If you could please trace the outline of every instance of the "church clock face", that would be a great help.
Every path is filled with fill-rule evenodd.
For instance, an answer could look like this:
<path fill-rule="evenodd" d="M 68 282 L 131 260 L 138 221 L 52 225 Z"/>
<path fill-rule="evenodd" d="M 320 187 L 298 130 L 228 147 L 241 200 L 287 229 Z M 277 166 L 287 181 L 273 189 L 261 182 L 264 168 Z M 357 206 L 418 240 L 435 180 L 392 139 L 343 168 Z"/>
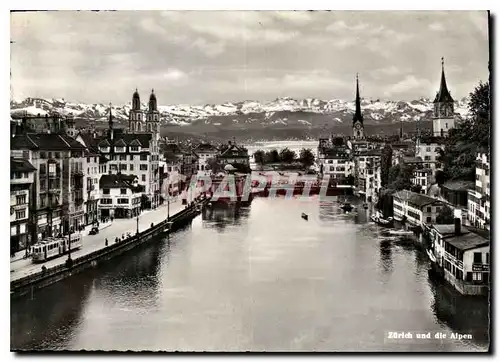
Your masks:
<path fill-rule="evenodd" d="M 357 130 L 361 129 L 361 124 L 360 123 L 356 123 L 356 125 L 355 126 Z"/>

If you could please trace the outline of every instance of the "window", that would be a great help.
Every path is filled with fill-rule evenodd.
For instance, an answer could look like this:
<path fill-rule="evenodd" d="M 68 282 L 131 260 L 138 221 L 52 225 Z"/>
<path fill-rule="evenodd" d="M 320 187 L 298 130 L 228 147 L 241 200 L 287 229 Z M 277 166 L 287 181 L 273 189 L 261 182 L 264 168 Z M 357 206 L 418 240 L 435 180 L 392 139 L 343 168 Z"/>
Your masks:
<path fill-rule="evenodd" d="M 26 203 L 26 195 L 19 195 L 17 196 L 16 197 L 16 203 L 17 205 L 21 205 Z"/>
<path fill-rule="evenodd" d="M 478 252 L 477 253 L 475 252 L 473 256 L 474 263 L 480 263 L 478 264 L 482 263 L 482 253 Z"/>
<path fill-rule="evenodd" d="M 126 161 L 126 155 L 119 155 L 119 160 L 122 161 Z"/>
<path fill-rule="evenodd" d="M 147 160 L 147 154 L 141 154 L 140 156 L 140 160 L 143 161 Z"/>
<path fill-rule="evenodd" d="M 489 253 L 486 253 L 486 264 L 489 264 Z"/>
<path fill-rule="evenodd" d="M 448 129 L 448 123 L 445 123 L 445 128 Z"/>
<path fill-rule="evenodd" d="M 120 164 L 120 170 L 125 170 L 126 172 L 127 168 L 127 164 Z"/>
<path fill-rule="evenodd" d="M 427 212 L 431 212 L 432 211 L 432 207 L 428 206 L 430 207 L 427 207 Z"/>
<path fill-rule="evenodd" d="M 426 147 L 426 151 L 429 152 L 431 152 L 431 147 Z"/>
<path fill-rule="evenodd" d="M 127 194 L 127 189 L 125 188 L 121 188 L 120 190 L 120 194 L 125 195 Z"/>
<path fill-rule="evenodd" d="M 428 223 L 432 222 L 432 219 L 429 215 L 426 219 L 427 224 Z"/>
<path fill-rule="evenodd" d="M 141 178 L 144 183 L 146 180 L 146 176 L 144 173 Z"/>
<path fill-rule="evenodd" d="M 101 200 L 100 198 L 100 203 L 103 204 L 112 204 L 112 199 L 102 198 Z"/>
<path fill-rule="evenodd" d="M 110 189 L 108 188 L 109 189 L 105 189 L 107 188 L 103 189 L 103 194 L 105 195 L 109 195 L 110 193 Z"/>
<path fill-rule="evenodd" d="M 148 169 L 148 165 L 146 164 L 140 164 L 140 170 L 142 171 L 146 171 Z"/>
<path fill-rule="evenodd" d="M 130 148 L 131 152 L 137 152 L 139 151 L 139 147 L 137 146 L 131 146 Z"/>
<path fill-rule="evenodd" d="M 117 201 L 118 204 L 128 204 L 129 202 L 130 201 L 126 198 L 119 198 Z"/>
<path fill-rule="evenodd" d="M 134 171 L 134 164 L 130 164 L 130 169 L 129 167 L 130 171 Z"/>
<path fill-rule="evenodd" d="M 482 279 L 482 273 L 478 272 L 473 272 L 472 275 L 472 280 L 475 281 L 481 281 Z"/>
<path fill-rule="evenodd" d="M 24 210 L 20 210 L 22 211 L 16 211 L 16 220 L 19 219 L 24 219 L 26 216 L 26 211 Z"/>

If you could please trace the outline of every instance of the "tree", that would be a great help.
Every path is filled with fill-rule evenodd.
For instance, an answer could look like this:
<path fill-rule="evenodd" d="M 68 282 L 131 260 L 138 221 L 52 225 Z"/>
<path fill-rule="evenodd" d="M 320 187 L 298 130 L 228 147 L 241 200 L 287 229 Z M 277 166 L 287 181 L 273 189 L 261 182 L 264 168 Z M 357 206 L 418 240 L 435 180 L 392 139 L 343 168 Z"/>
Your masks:
<path fill-rule="evenodd" d="M 378 200 L 375 206 L 376 209 L 380 210 L 385 218 L 394 216 L 393 215 L 393 201 L 392 190 L 384 189 L 380 192 L 378 199 Z"/>
<path fill-rule="evenodd" d="M 413 172 L 416 166 L 405 164 L 399 164 L 394 166 L 389 169 L 388 182 L 388 188 L 395 191 L 402 190 L 410 190 L 412 186 L 411 180 L 413 176 Z"/>
<path fill-rule="evenodd" d="M 223 171 L 223 168 L 216 158 L 208 158 L 207 161 L 207 169 L 211 170 L 213 173 L 217 173 Z"/>
<path fill-rule="evenodd" d="M 235 168 L 235 172 L 241 173 L 245 173 L 247 174 L 251 173 L 251 168 L 247 164 L 239 163 L 232 163 L 231 165 Z"/>
<path fill-rule="evenodd" d="M 388 183 L 389 177 L 389 171 L 392 166 L 392 156 L 393 152 L 392 148 L 388 143 L 384 148 L 382 152 L 381 159 L 381 183 L 382 187 L 386 187 Z"/>
<path fill-rule="evenodd" d="M 285 148 L 280 151 L 279 156 L 281 162 L 290 163 L 292 163 L 296 158 L 296 153 L 288 148 Z"/>
<path fill-rule="evenodd" d="M 340 147 L 344 145 L 344 139 L 341 137 L 336 137 L 332 139 L 332 144 L 335 146 Z"/>
<path fill-rule="evenodd" d="M 313 165 L 315 160 L 315 157 L 311 149 L 302 148 L 300 151 L 299 155 L 299 159 L 303 166 L 307 168 Z"/>
<path fill-rule="evenodd" d="M 448 136 L 445 140 L 445 148 L 441 150 L 438 159 L 443 165 L 444 179 L 474 180 L 475 176 L 475 159 L 478 152 L 485 152 L 489 153 L 490 145 L 490 130 L 491 126 L 490 115 L 490 97 L 489 82 L 484 83 L 480 83 L 470 95 L 470 100 L 468 105 L 470 117 L 457 123 L 454 129 L 451 129 Z"/>
<path fill-rule="evenodd" d="M 412 185 L 410 189 L 410 191 L 417 193 L 421 193 L 422 190 L 422 186 L 420 185 Z"/>
<path fill-rule="evenodd" d="M 266 163 L 276 163 L 280 162 L 280 159 L 278 151 L 275 149 L 270 150 L 272 151 L 268 151 L 265 153 L 265 157 Z"/>
<path fill-rule="evenodd" d="M 453 224 L 454 222 L 454 217 L 452 209 L 448 206 L 444 205 L 440 211 L 436 218 L 436 223 L 439 224 Z"/>
<path fill-rule="evenodd" d="M 265 158 L 265 153 L 264 151 L 259 149 L 253 155 L 254 159 L 257 164 L 261 166 L 265 164 L 266 159 Z"/>

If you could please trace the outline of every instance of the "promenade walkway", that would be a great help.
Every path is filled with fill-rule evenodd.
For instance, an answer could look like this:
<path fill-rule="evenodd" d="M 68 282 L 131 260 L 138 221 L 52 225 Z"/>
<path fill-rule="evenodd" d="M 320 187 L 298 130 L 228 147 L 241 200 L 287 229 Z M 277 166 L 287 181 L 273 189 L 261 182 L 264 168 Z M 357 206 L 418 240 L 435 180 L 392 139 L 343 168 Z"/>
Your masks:
<path fill-rule="evenodd" d="M 98 235 L 88 235 L 89 228 L 87 228 L 85 233 L 82 233 L 82 239 L 83 247 L 71 253 L 72 258 L 75 259 L 101 249 L 105 249 L 105 239 L 108 238 L 108 246 L 113 245 L 116 237 L 121 238 L 122 234 L 129 232 L 135 236 L 137 229 L 137 222 L 135 217 L 130 219 L 114 219 L 110 226 L 101 229 Z M 12 281 L 40 271 L 42 266 L 49 268 L 66 263 L 67 255 L 62 256 L 39 264 L 34 264 L 30 258 L 26 259 L 14 259 L 10 264 L 10 280 Z M 152 223 L 157 224 L 167 219 L 167 205 L 165 204 L 156 209 L 144 211 L 139 217 L 139 231 L 141 232 L 149 228 Z M 185 208 L 180 199 L 170 203 L 170 218 Z"/>

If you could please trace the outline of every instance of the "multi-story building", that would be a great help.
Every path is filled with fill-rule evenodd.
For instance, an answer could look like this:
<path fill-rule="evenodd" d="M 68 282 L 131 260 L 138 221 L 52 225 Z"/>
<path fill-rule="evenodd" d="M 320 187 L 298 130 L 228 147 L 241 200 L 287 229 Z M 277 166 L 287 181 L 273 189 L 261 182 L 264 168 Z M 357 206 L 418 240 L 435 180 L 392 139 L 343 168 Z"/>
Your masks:
<path fill-rule="evenodd" d="M 354 162 L 346 151 L 346 149 L 341 147 L 331 147 L 333 148 L 323 149 L 318 158 L 318 162 L 320 169 L 321 175 L 328 175 L 331 181 L 342 184 L 346 179 L 350 175 L 354 175 Z"/>
<path fill-rule="evenodd" d="M 432 171 L 432 175 L 435 175 L 437 170 L 442 169 L 442 165 L 439 159 L 441 150 L 444 150 L 444 145 L 440 142 L 442 142 L 442 138 L 436 137 L 429 137 L 425 138 L 419 138 L 417 139 L 415 156 L 421 159 L 423 164 L 425 168 L 430 168 Z"/>
<path fill-rule="evenodd" d="M 476 158 L 476 173 L 475 188 L 468 190 L 468 220 L 474 227 L 490 229 L 490 215 L 491 211 L 490 206 L 490 164 L 489 155 L 485 153 L 479 153 Z"/>
<path fill-rule="evenodd" d="M 129 175 L 121 174 L 110 174 L 101 176 L 99 183 L 99 192 L 100 190 L 99 203 L 100 215 L 104 218 L 130 218 L 139 215 L 141 208 L 141 200 L 144 187 L 139 185 L 137 175 Z"/>
<path fill-rule="evenodd" d="M 250 164 L 250 157 L 246 148 L 239 146 L 234 142 L 229 141 L 227 145 L 220 146 L 219 152 L 220 152 L 217 156 L 217 160 L 223 165 L 231 164 L 236 163 L 243 164 L 249 166 Z"/>
<path fill-rule="evenodd" d="M 158 146 L 160 127 L 160 121 L 156 98 L 153 91 L 150 97 L 148 109 L 145 113 L 140 108 L 140 99 L 137 91 L 133 94 L 132 107 L 129 117 L 129 129 L 125 131 L 114 128 L 112 112 L 110 107 L 108 130 L 104 135 L 77 135 L 77 140 L 87 147 L 97 150 L 100 156 L 97 175 L 124 173 L 137 176 L 139 184 L 144 186 L 143 197 L 145 201 L 141 207 L 156 208 L 160 202 L 159 146 Z M 97 166 L 95 162 L 92 167 Z"/>
<path fill-rule="evenodd" d="M 456 214 L 455 223 L 447 225 L 433 225 L 430 229 L 430 238 L 433 246 L 432 250 L 436 258 L 436 263 L 443 272 L 445 280 L 455 287 L 461 294 L 470 295 L 474 295 L 487 294 L 489 288 L 490 276 L 490 243 L 489 234 L 483 230 L 468 228 L 461 225 L 460 214 L 460 209 Z"/>
<path fill-rule="evenodd" d="M 36 169 L 29 161 L 22 158 L 11 158 L 10 161 L 10 223 L 10 234 L 11 254 L 23 249 L 29 245 L 30 204 L 32 185 L 34 181 L 34 173 Z"/>
<path fill-rule="evenodd" d="M 83 165 L 86 157 L 86 148 L 74 139 L 64 134 L 38 134 L 27 133 L 14 136 L 11 141 L 11 157 L 22 158 L 29 161 L 36 169 L 33 187 L 35 197 L 32 200 L 33 233 L 31 242 L 33 243 L 44 237 L 75 230 L 84 223 L 84 212 L 82 207 L 84 199 Z"/>
<path fill-rule="evenodd" d="M 355 177 L 357 181 L 357 192 L 362 195 L 367 202 L 371 202 L 375 200 L 379 193 L 381 186 L 381 150 L 377 149 L 372 149 L 374 150 L 362 151 L 357 152 L 354 158 L 355 162 Z"/>
<path fill-rule="evenodd" d="M 427 194 L 427 191 L 432 184 L 433 178 L 433 173 L 431 169 L 424 169 L 426 168 L 418 169 L 418 168 L 413 171 L 413 173 L 411 181 L 413 185 L 421 186 L 421 188 L 420 193 L 425 194 Z"/>
<path fill-rule="evenodd" d="M 406 190 L 402 190 L 394 193 L 393 196 L 393 212 L 395 219 L 400 220 L 404 218 L 411 224 L 417 226 L 421 226 L 425 224 L 436 224 L 436 219 L 445 204 L 444 202 L 424 195 Z"/>
<path fill-rule="evenodd" d="M 181 147 L 176 141 L 167 141 L 161 145 L 162 153 L 165 160 L 167 161 L 169 169 L 175 168 L 176 166 L 180 166 L 179 173 L 181 191 L 189 183 L 192 177 L 197 174 L 198 166 L 198 155 L 191 150 Z"/>
<path fill-rule="evenodd" d="M 198 171 L 198 175 L 204 175 L 208 172 L 209 174 L 210 172 L 209 168 L 207 168 L 208 164 L 208 160 L 215 159 L 219 152 L 217 148 L 213 145 L 208 143 L 202 143 L 196 147 L 194 151 L 198 157 L 198 166 L 197 164 Z"/>

